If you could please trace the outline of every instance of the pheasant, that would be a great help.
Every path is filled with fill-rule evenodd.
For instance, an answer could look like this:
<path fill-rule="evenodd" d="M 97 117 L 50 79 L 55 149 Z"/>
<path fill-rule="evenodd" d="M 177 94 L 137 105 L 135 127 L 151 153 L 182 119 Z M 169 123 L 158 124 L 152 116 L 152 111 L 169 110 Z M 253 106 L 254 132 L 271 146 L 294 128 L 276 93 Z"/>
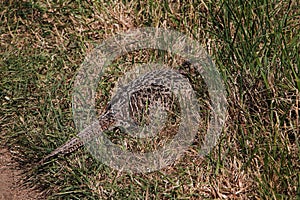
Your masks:
<path fill-rule="evenodd" d="M 155 114 L 154 110 L 158 107 L 162 108 L 165 111 L 169 111 L 174 108 L 174 104 L 178 103 L 178 96 L 174 93 L 181 93 L 183 90 L 184 96 L 192 89 L 187 79 L 181 74 L 174 70 L 166 69 L 160 69 L 158 70 L 154 70 L 144 74 L 126 85 L 120 88 L 108 104 L 108 105 L 104 113 L 98 117 L 96 123 L 98 123 L 101 130 L 97 131 L 93 131 L 93 124 L 87 127 L 80 132 L 77 137 L 72 138 L 64 144 L 53 151 L 47 156 L 40 160 L 39 165 L 43 165 L 48 160 L 56 156 L 69 154 L 84 146 L 84 143 L 89 141 L 96 137 L 99 133 L 110 129 L 114 127 L 122 127 L 129 130 L 130 128 L 134 132 L 138 130 L 137 128 L 141 123 L 144 120 L 147 125 L 151 125 L 151 120 L 153 120 Z M 189 97 L 183 96 L 184 99 Z M 157 124 L 153 124 L 153 126 L 157 126 Z"/>

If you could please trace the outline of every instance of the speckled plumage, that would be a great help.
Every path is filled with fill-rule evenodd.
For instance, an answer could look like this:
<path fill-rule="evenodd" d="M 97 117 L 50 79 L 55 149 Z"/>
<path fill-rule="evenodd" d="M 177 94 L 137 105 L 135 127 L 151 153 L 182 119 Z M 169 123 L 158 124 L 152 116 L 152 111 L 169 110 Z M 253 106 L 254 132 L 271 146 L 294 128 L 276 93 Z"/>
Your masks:
<path fill-rule="evenodd" d="M 144 118 L 147 118 L 145 123 L 149 124 L 151 111 L 151 107 L 154 107 L 158 105 L 162 107 L 166 110 L 170 109 L 176 100 L 173 89 L 173 87 L 178 87 L 184 91 L 191 89 L 187 83 L 189 81 L 176 71 L 167 69 L 161 69 L 159 70 L 154 70 L 144 74 L 119 89 L 108 105 L 106 111 L 98 118 L 98 122 L 103 132 L 104 131 L 117 126 L 127 127 L 139 125 Z M 85 142 L 94 137 L 91 130 L 91 126 L 89 126 L 80 132 L 76 138 L 73 138 L 53 151 L 38 163 L 41 164 L 53 157 L 59 155 L 65 155 L 73 152 L 84 145 Z"/>

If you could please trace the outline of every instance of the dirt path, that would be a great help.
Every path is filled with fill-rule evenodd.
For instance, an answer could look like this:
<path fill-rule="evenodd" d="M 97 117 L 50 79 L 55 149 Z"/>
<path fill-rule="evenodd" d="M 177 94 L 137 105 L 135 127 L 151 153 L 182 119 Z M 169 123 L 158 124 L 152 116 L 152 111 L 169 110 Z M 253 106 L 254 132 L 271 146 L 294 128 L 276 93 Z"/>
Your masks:
<path fill-rule="evenodd" d="M 7 149 L 0 149 L 0 200 L 29 200 L 38 199 L 38 193 L 34 191 L 29 189 L 25 189 L 25 188 L 21 186 L 22 182 L 20 177 L 21 171 L 16 169 L 10 153 Z"/>

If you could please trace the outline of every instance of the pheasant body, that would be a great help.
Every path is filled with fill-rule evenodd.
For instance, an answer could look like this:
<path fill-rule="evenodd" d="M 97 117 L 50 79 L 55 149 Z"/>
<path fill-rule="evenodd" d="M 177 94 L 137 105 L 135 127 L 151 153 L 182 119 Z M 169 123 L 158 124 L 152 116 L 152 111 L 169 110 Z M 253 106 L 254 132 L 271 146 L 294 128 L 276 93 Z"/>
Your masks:
<path fill-rule="evenodd" d="M 119 89 L 108 105 L 106 110 L 103 115 L 101 115 L 95 123 L 99 123 L 102 132 L 114 127 L 122 127 L 129 128 L 138 126 L 144 118 L 148 118 L 146 124 L 151 123 L 151 116 L 152 108 L 159 106 L 166 110 L 170 110 L 174 102 L 178 101 L 174 93 L 173 88 L 178 87 L 182 90 L 186 91 L 191 89 L 187 79 L 177 72 L 173 70 L 160 69 L 162 70 L 156 70 L 146 73 Z M 53 151 L 41 160 L 39 164 L 42 164 L 49 159 L 58 155 L 65 155 L 73 152 L 82 147 L 85 142 L 89 141 L 95 137 L 95 132 L 92 124 L 81 131 L 76 138 L 73 138 Z"/>

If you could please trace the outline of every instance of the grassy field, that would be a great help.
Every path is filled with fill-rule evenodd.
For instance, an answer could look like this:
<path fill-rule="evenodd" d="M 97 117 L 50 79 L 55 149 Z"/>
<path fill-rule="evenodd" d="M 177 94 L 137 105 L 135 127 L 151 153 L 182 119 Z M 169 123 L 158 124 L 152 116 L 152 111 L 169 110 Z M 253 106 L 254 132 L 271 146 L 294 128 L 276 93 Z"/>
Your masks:
<path fill-rule="evenodd" d="M 295 0 L 286 1 L 264 0 L 242 1 L 212 0 L 186 1 L 185 3 L 149 0 L 143 2 L 127 1 L 56 1 L 2 1 L 0 3 L 0 116 L 1 144 L 9 148 L 22 168 L 27 171 L 24 175 L 27 186 L 39 189 L 50 199 L 224 199 L 297 199 L 300 195 L 300 139 L 299 135 L 300 123 L 299 116 L 300 92 L 300 3 Z M 34 163 L 77 134 L 72 117 L 72 104 L 71 99 L 74 77 L 85 57 L 95 46 L 114 34 L 135 28 L 148 26 L 175 29 L 200 42 L 214 60 L 223 78 L 228 95 L 228 114 L 221 138 L 214 150 L 204 158 L 197 157 L 192 149 L 182 158 L 167 168 L 148 174 L 132 174 L 118 172 L 98 162 L 83 149 L 69 156 L 62 158 L 56 158 L 40 169 L 33 167 Z M 109 91 L 112 86 L 111 82 L 124 73 L 124 69 L 117 67 L 104 77 L 100 93 L 99 109 L 103 108 L 109 97 Z M 145 53 L 134 56 L 134 62 L 144 61 L 143 55 L 153 55 Z M 132 57 L 126 58 L 118 63 L 132 63 Z"/>

